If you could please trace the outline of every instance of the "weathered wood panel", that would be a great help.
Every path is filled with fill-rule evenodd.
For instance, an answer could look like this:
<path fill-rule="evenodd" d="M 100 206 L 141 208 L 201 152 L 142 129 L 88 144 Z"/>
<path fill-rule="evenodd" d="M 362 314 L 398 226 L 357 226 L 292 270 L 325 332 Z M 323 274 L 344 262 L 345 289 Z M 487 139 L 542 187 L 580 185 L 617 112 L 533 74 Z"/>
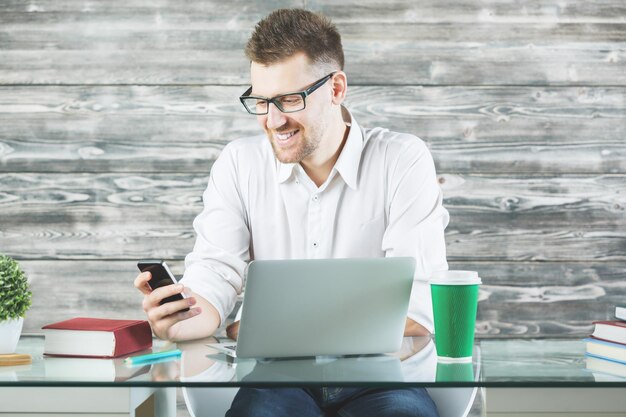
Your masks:
<path fill-rule="evenodd" d="M 24 332 L 38 332 L 44 324 L 79 316 L 129 319 L 146 319 L 141 306 L 142 296 L 132 285 L 137 272 L 136 262 L 130 261 L 21 261 L 20 263 L 28 277 L 33 294 L 32 305 L 25 319 Z"/>
<path fill-rule="evenodd" d="M 626 252 L 626 216 L 623 191 L 626 187 L 625 177 L 619 176 L 608 176 L 594 179 L 590 177 L 530 177 L 520 178 L 442 175 L 444 194 L 444 205 L 450 210 L 451 223 L 446 232 L 449 260 L 473 259 L 496 260 L 597 260 L 624 259 Z"/>
<path fill-rule="evenodd" d="M 47 258 L 97 258 L 134 259 L 150 255 L 162 257 L 181 257 L 193 246 L 192 218 L 201 210 L 200 198 L 208 178 L 182 174 L 157 175 L 84 174 L 2 174 L 0 178 L 0 247 L 9 254 L 28 259 Z M 453 220 L 447 230 L 448 257 L 452 260 L 626 260 L 626 196 L 623 192 L 626 179 L 622 174 L 596 177 L 539 177 L 507 178 L 473 175 L 444 175 L 440 177 L 444 191 L 444 204 L 450 211 Z"/>
<path fill-rule="evenodd" d="M 123 10 L 126 15 L 146 15 L 156 10 L 165 15 L 187 13 L 192 16 L 206 14 L 223 17 L 235 16 L 240 19 L 253 21 L 261 14 L 272 8 L 305 6 L 309 9 L 331 15 L 334 21 L 340 22 L 354 19 L 356 15 L 364 22 L 371 23 L 382 22 L 463 22 L 490 21 L 504 23 L 517 22 L 524 23 L 544 22 L 617 23 L 626 21 L 626 7 L 622 2 L 614 0 L 597 0 L 592 3 L 575 0 L 562 0 L 557 3 L 552 0 L 535 0 L 531 3 L 519 3 L 497 0 L 423 0 L 418 3 L 411 0 L 396 0 L 389 2 L 378 0 L 345 0 L 339 3 L 331 0 L 276 1 L 252 2 L 236 0 L 226 3 L 209 0 L 187 0 L 183 9 L 179 2 L 168 0 L 112 0 L 105 2 L 87 3 L 83 0 L 42 0 L 26 2 L 22 0 L 4 0 L 0 6 L 1 12 L 38 13 L 74 13 L 79 11 L 94 13 L 115 13 Z"/>
<path fill-rule="evenodd" d="M 376 24 L 381 22 L 452 23 L 474 23 L 478 22 L 517 23 L 624 23 L 626 19 L 626 4 L 617 0 L 599 0 L 592 3 L 575 0 L 565 0 L 556 2 L 552 0 L 534 0 L 530 2 L 515 2 L 496 0 L 422 0 L 418 2 L 411 0 L 396 0 L 389 2 L 382 0 L 346 0 L 339 2 L 331 0 L 306 0 L 307 8 L 332 16 L 335 22 L 353 21 L 357 16 L 363 23 Z"/>
<path fill-rule="evenodd" d="M 433 151 L 452 221 L 446 233 L 451 268 L 479 270 L 484 280 L 478 314 L 479 337 L 585 336 L 593 320 L 611 318 L 613 307 L 626 296 L 626 228 L 624 195 L 626 164 L 626 2 L 603 0 L 593 2 L 537 0 L 531 4 L 486 0 L 435 1 L 325 0 L 274 0 L 270 2 L 137 0 L 90 2 L 82 0 L 0 1 L 0 251 L 22 259 L 35 288 L 34 303 L 24 331 L 35 331 L 51 320 L 81 315 L 141 318 L 140 296 L 132 287 L 136 259 L 150 255 L 169 259 L 177 273 L 182 273 L 182 259 L 194 242 L 191 221 L 201 208 L 201 195 L 212 163 L 228 140 L 260 132 L 255 120 L 242 111 L 237 98 L 248 83 L 248 65 L 242 50 L 254 23 L 274 8 L 304 6 L 331 16 L 343 34 L 350 88 L 348 103 L 363 126 L 384 126 L 424 138 Z"/>
<path fill-rule="evenodd" d="M 0 220 L 0 245 L 7 253 L 34 258 L 54 258 L 59 257 L 136 259 L 154 256 L 166 258 L 180 256 L 191 249 L 195 238 L 191 224 L 193 217 L 201 211 L 201 196 L 209 178 L 182 175 L 131 176 L 115 174 L 9 175 L 1 179 L 2 213 Z"/>
<path fill-rule="evenodd" d="M 508 337 L 512 336 L 527 337 L 544 336 L 557 337 L 587 336 L 592 331 L 592 321 L 614 319 L 615 305 L 622 303 L 626 296 L 626 264 L 609 262 L 588 263 L 582 262 L 571 263 L 533 262 L 460 262 L 450 262 L 450 268 L 479 271 L 483 281 L 481 288 L 477 324 L 479 337 Z"/>
<path fill-rule="evenodd" d="M 274 9 L 282 7 L 304 7 L 304 0 L 266 0 L 262 2 L 251 2 L 247 0 L 232 0 L 228 2 L 223 2 L 216 0 L 187 0 L 182 6 L 180 2 L 173 0 L 111 0 L 104 2 L 91 2 L 83 0 L 34 0 L 27 2 L 20 0 L 3 0 L 0 6 L 0 12 L 13 12 L 33 14 L 61 13 L 69 15 L 73 13 L 101 13 L 114 14 L 124 21 L 124 17 L 129 18 L 148 14 L 158 11 L 166 15 L 188 14 L 190 19 L 198 16 L 209 15 L 205 18 L 236 18 L 248 20 L 254 20 L 259 15 L 267 14 Z M 602 8 L 602 3 L 608 0 L 602 0 L 598 5 Z M 186 22 L 177 22 L 181 24 Z"/>
<path fill-rule="evenodd" d="M 37 5 L 31 11 L 6 11 L 0 14 L 0 84 L 246 84 L 248 79 L 247 63 L 242 50 L 255 22 L 274 7 L 262 8 L 239 15 L 235 12 L 213 15 L 208 4 L 205 12 L 150 8 L 141 13 L 120 3 L 118 9 L 103 11 L 77 10 L 54 12 L 37 12 Z M 491 85 L 602 85 L 611 79 L 611 85 L 626 85 L 626 76 L 624 54 L 626 22 L 613 18 L 616 23 L 565 23 L 526 21 L 495 22 L 485 19 L 463 22 L 448 22 L 445 18 L 430 22 L 391 20 L 368 24 L 379 12 L 375 9 L 363 14 L 355 14 L 338 22 L 346 55 L 347 68 L 356 84 Z M 413 15 L 419 14 L 419 6 L 412 9 Z M 293 5 L 287 2 L 272 5 Z"/>
<path fill-rule="evenodd" d="M 8 2 L 0 4 L 0 84 L 28 83 L 69 84 L 136 84 L 241 83 L 248 70 L 248 63 L 243 53 L 243 47 L 256 21 L 276 8 L 285 7 L 303 7 L 304 0 L 276 0 L 260 2 L 236 1 L 231 2 L 209 1 L 190 1 L 182 5 L 176 2 L 113 1 L 102 4 L 71 1 Z"/>
<path fill-rule="evenodd" d="M 543 24 L 484 24 L 480 23 L 458 24 L 405 24 L 393 23 L 378 25 L 359 24 L 340 25 L 347 57 L 346 71 L 357 72 L 356 82 L 363 84 L 491 85 L 602 85 L 611 79 L 611 85 L 624 85 L 626 78 L 625 65 L 622 58 L 626 28 L 625 24 L 606 25 L 580 24 Z"/>
<path fill-rule="evenodd" d="M 232 49 L 242 55 L 245 44 L 257 20 L 266 15 L 262 12 L 252 19 L 244 20 L 236 14 L 225 16 L 184 12 L 164 16 L 160 9 L 156 8 L 147 14 L 130 14 L 122 9 L 111 13 L 76 12 L 52 13 L 17 13 L 7 12 L 0 15 L 3 37 L 3 51 L 37 51 L 41 50 L 82 51 L 86 54 L 91 50 L 132 50 L 148 52 L 184 49 L 188 51 L 225 51 Z M 414 49 L 431 49 L 435 46 L 483 46 L 499 48 L 534 45 L 538 50 L 549 44 L 551 39 L 560 41 L 562 49 L 571 49 L 579 41 L 591 51 L 603 44 L 621 44 L 625 21 L 614 23 L 564 23 L 510 22 L 505 25 L 483 21 L 462 23 L 435 22 L 429 23 L 380 22 L 376 24 L 363 25 L 363 16 L 355 16 L 348 21 L 336 23 L 347 50 L 361 42 L 375 37 L 377 42 L 396 44 L 405 47 L 409 46 L 401 41 L 420 40 Z M 527 27 L 527 32 L 520 36 L 519 27 Z M 73 32 L 85 36 L 72 36 Z M 393 26 L 396 30 L 387 30 Z"/>
<path fill-rule="evenodd" d="M 245 113 L 237 98 L 243 92 L 241 87 L 204 86 L 158 87 L 133 86 L 115 87 L 0 87 L 0 172 L 40 171 L 49 172 L 206 172 L 227 141 L 240 137 L 258 134 L 262 131 L 254 118 Z M 430 143 L 439 171 L 478 173 L 626 173 L 626 88 L 514 87 L 354 87 L 349 89 L 347 104 L 363 126 L 380 126 L 417 135 Z"/>
<path fill-rule="evenodd" d="M 517 228 L 543 230 L 558 228 L 572 231 L 578 228 L 582 231 L 605 227 L 610 230 L 614 228 L 626 227 L 626 175 L 608 175 L 599 177 L 583 176 L 491 176 L 443 174 L 438 177 L 444 193 L 444 205 L 455 214 L 452 225 L 460 230 L 484 229 L 486 225 L 508 225 L 513 230 Z"/>
<path fill-rule="evenodd" d="M 450 268 L 479 271 L 483 281 L 480 294 L 478 317 L 478 336 L 486 338 L 513 336 L 583 336 L 589 334 L 592 320 L 612 319 L 615 305 L 626 297 L 626 262 L 580 263 L 450 262 Z M 34 292 L 33 305 L 26 318 L 24 331 L 36 331 L 43 325 L 52 321 L 81 315 L 143 318 L 144 314 L 141 308 L 141 296 L 132 285 L 136 272 L 135 260 L 121 261 L 92 260 L 86 261 L 22 260 L 21 264 L 26 272 Z M 174 270 L 175 274 L 182 274 L 184 266 L 181 259 L 175 260 L 168 259 L 168 263 Z"/>

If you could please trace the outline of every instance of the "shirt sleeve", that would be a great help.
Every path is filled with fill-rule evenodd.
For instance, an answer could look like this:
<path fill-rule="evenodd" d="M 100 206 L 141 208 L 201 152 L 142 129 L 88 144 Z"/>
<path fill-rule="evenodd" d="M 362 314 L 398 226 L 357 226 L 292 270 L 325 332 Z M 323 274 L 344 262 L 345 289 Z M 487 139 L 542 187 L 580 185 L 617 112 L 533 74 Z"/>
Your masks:
<path fill-rule="evenodd" d="M 218 310 L 221 324 L 234 308 L 237 295 L 241 294 L 244 284 L 245 269 L 250 259 L 250 235 L 245 207 L 239 189 L 237 179 L 237 164 L 231 147 L 227 145 L 213 165 L 207 187 L 203 195 L 203 211 L 194 219 L 193 226 L 197 237 L 193 250 L 185 257 L 185 272 L 181 281 L 193 291 L 203 297 Z"/>
<path fill-rule="evenodd" d="M 403 148 L 395 162 L 391 162 L 387 194 L 389 211 L 388 216 L 388 224 L 383 237 L 383 248 L 386 257 L 412 256 L 416 261 L 416 266 L 408 313 L 408 317 L 434 333 L 431 293 L 428 278 L 433 271 L 448 270 L 444 232 L 449 220 L 449 214 L 442 204 L 443 194 L 437 181 L 434 163 L 431 155 L 424 142 L 415 137 L 407 135 L 407 146 Z"/>

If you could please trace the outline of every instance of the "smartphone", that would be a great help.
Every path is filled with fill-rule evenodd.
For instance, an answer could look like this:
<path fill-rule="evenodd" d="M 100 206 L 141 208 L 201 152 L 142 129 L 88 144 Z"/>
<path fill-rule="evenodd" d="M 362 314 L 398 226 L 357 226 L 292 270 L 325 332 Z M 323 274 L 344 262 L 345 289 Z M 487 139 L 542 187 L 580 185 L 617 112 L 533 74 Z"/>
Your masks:
<path fill-rule="evenodd" d="M 141 272 L 149 271 L 152 276 L 148 283 L 153 290 L 168 285 L 177 284 L 177 281 L 164 260 L 140 260 L 137 265 Z M 184 294 L 180 293 L 165 298 L 161 300 L 160 304 L 181 300 L 186 298 Z M 186 308 L 179 311 L 190 311 L 189 307 Z"/>

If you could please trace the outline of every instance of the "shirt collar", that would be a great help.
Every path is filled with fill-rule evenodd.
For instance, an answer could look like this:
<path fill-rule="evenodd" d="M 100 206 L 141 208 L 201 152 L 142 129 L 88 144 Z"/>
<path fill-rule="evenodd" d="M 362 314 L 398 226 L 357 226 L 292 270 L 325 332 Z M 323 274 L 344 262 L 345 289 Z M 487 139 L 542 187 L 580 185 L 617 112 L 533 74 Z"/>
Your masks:
<path fill-rule="evenodd" d="M 363 133 L 361 129 L 352 115 L 346 108 L 342 106 L 342 115 L 346 124 L 350 129 L 349 133 L 341 153 L 338 158 L 333 169 L 338 172 L 349 187 L 355 189 L 357 188 L 358 171 L 364 142 Z M 292 176 L 294 169 L 297 164 L 292 163 L 284 164 L 277 160 L 277 175 L 279 184 L 285 182 Z"/>
<path fill-rule="evenodd" d="M 347 185 L 353 189 L 357 188 L 358 173 L 364 142 L 363 133 L 360 127 L 352 115 L 346 108 L 342 106 L 342 112 L 344 119 L 350 130 L 342 151 L 335 164 L 334 168 L 341 176 Z"/>
<path fill-rule="evenodd" d="M 296 164 L 292 163 L 286 164 L 281 163 L 280 161 L 276 160 L 277 164 L 278 174 L 278 181 L 279 183 L 283 183 L 287 181 L 292 175 L 294 168 Z"/>

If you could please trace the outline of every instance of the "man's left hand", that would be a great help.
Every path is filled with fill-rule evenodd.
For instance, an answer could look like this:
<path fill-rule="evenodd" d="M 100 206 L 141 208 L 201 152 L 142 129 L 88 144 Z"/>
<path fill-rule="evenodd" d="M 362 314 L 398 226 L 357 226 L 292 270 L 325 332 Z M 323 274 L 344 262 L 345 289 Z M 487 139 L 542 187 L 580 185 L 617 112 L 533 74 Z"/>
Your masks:
<path fill-rule="evenodd" d="M 236 321 L 231 324 L 227 326 L 226 331 L 227 336 L 231 339 L 236 341 L 237 339 L 239 328 L 240 321 Z"/>

